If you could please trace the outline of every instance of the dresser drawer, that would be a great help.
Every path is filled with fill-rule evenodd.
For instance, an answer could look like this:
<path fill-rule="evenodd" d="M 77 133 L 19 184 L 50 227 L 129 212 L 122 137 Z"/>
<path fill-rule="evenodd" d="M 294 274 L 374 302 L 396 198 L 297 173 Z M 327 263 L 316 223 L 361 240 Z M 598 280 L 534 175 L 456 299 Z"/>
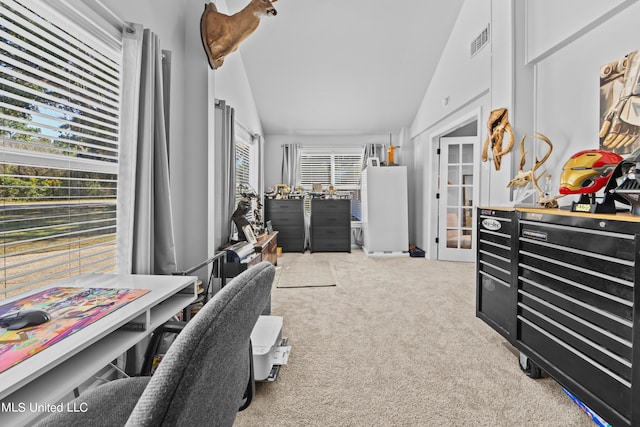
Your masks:
<path fill-rule="evenodd" d="M 301 214 L 304 210 L 303 200 L 299 199 L 291 200 L 284 200 L 266 199 L 265 207 L 266 211 L 271 212 L 293 212 Z"/>
<path fill-rule="evenodd" d="M 303 223 L 304 219 L 304 208 L 302 200 L 283 200 L 265 199 L 265 219 L 274 222 L 284 221 L 288 222 Z"/>
<path fill-rule="evenodd" d="M 286 211 L 277 211 L 275 212 L 270 212 L 265 215 L 266 220 L 270 220 L 274 226 L 276 225 L 287 224 L 298 225 L 300 226 L 304 224 L 304 217 L 302 213 L 298 213 Z"/>
<path fill-rule="evenodd" d="M 351 244 L 350 239 L 341 239 L 315 238 L 311 238 L 311 252 L 351 252 Z"/>
<path fill-rule="evenodd" d="M 279 232 L 278 236 L 278 240 L 279 244 L 282 239 L 295 239 L 304 240 L 304 232 L 303 228 L 299 227 L 284 226 L 276 229 L 275 227 L 273 228 Z"/>
<path fill-rule="evenodd" d="M 350 238 L 350 225 L 322 225 L 312 224 L 311 235 L 312 237 L 321 238 Z"/>
<path fill-rule="evenodd" d="M 345 215 L 343 214 L 348 214 L 350 218 L 351 204 L 351 200 L 341 199 L 312 199 L 311 204 L 312 214 L 335 213 Z"/>
<path fill-rule="evenodd" d="M 350 217 L 342 213 L 343 214 L 332 212 L 319 214 L 313 211 L 311 218 L 311 225 L 326 225 L 333 226 L 337 225 L 350 227 Z"/>
<path fill-rule="evenodd" d="M 278 240 L 278 246 L 281 247 L 283 252 L 302 252 L 305 250 L 304 243 L 304 238 L 281 238 L 279 233 Z"/>

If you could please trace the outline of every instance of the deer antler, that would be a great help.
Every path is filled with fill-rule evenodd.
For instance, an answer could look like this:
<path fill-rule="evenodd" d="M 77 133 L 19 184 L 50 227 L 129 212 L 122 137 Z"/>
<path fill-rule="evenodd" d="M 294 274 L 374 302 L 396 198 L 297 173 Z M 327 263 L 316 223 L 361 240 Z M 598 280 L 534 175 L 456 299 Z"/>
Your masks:
<path fill-rule="evenodd" d="M 524 135 L 521 140 L 520 145 L 520 152 L 521 156 L 519 168 L 519 171 L 523 171 L 524 166 L 526 162 L 526 156 L 527 152 L 525 150 L 524 145 L 526 137 L 526 135 Z"/>
<path fill-rule="evenodd" d="M 541 160 L 538 160 L 536 155 L 536 162 L 533 168 L 532 167 L 532 171 L 536 171 L 550 156 L 553 150 L 553 145 L 549 139 L 544 135 L 538 132 L 537 131 L 533 138 L 536 138 L 545 142 L 549 147 L 548 151 L 543 157 Z"/>
<path fill-rule="evenodd" d="M 553 150 L 553 145 L 549 139 L 544 135 L 540 133 L 536 133 L 534 137 L 539 139 L 546 143 L 549 147 L 548 151 L 541 160 L 536 159 L 536 163 L 532 171 L 532 182 L 539 194 L 539 197 L 537 203 L 547 208 L 554 208 L 558 207 L 558 199 L 564 196 L 562 193 L 554 196 L 549 195 L 545 195 L 544 191 L 540 187 L 538 183 L 539 179 L 543 176 L 545 172 L 541 172 L 536 178 L 535 172 L 550 156 Z"/>
<path fill-rule="evenodd" d="M 508 188 L 515 187 L 523 187 L 527 185 L 530 181 L 529 175 L 530 171 L 524 172 L 524 166 L 526 162 L 526 153 L 524 147 L 526 136 L 525 134 L 521 139 L 520 146 L 520 155 L 521 153 L 519 169 L 515 177 L 511 180 L 509 182 L 507 186 Z"/>
<path fill-rule="evenodd" d="M 524 146 L 526 135 L 523 136 L 520 143 L 520 150 L 521 156 L 519 169 L 515 177 L 508 183 L 507 187 L 523 187 L 532 182 L 538 191 L 539 188 L 536 181 L 540 178 L 535 176 L 535 172 L 544 164 L 551 154 L 553 147 L 551 142 L 547 137 L 540 133 L 536 133 L 533 137 L 543 141 L 549 145 L 549 149 L 542 159 L 538 159 L 536 155 L 535 163 L 532 169 L 524 172 L 524 166 L 526 162 L 526 153 L 524 149 Z"/>
<path fill-rule="evenodd" d="M 558 199 L 564 195 L 552 196 L 545 195 L 538 183 L 539 179 L 544 175 L 545 171 L 542 171 L 536 178 L 536 171 L 547 161 L 551 154 L 553 149 L 553 145 L 549 139 L 544 135 L 538 132 L 535 133 L 534 138 L 541 140 L 547 144 L 549 148 L 545 155 L 540 159 L 536 156 L 534 165 L 529 171 L 524 171 L 524 167 L 526 160 L 526 153 L 524 149 L 524 146 L 526 135 L 522 138 L 520 145 L 521 158 L 520 163 L 520 167 L 515 177 L 508 183 L 507 187 L 524 187 L 530 183 L 532 184 L 539 194 L 537 203 L 545 207 L 558 207 L 557 199 Z"/>
<path fill-rule="evenodd" d="M 542 171 L 539 176 L 535 177 L 535 172 L 544 164 L 549 157 L 553 149 L 553 146 L 550 140 L 544 135 L 538 132 L 535 133 L 534 138 L 541 140 L 549 145 L 549 149 L 542 159 L 538 159 L 536 154 L 535 164 L 531 171 L 531 179 L 534 186 L 538 191 L 540 193 L 544 193 L 541 189 L 538 184 L 538 180 L 544 175 L 545 171 Z"/>

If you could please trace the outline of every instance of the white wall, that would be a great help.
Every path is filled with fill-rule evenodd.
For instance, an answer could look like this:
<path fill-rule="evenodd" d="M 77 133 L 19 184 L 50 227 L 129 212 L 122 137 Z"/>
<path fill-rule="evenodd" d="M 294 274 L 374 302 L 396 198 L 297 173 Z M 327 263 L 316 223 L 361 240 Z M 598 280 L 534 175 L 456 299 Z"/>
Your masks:
<path fill-rule="evenodd" d="M 219 197 L 213 193 L 214 171 L 209 166 L 214 164 L 213 152 L 214 118 L 214 100 L 218 98 L 227 100 L 236 110 L 236 118 L 255 132 L 260 133 L 261 129 L 254 102 L 238 52 L 229 56 L 223 67 L 217 70 L 211 70 L 202 46 L 199 21 L 204 7 L 204 2 L 192 0 L 104 0 L 105 5 L 124 20 L 141 24 L 158 34 L 163 48 L 172 51 L 170 155 L 171 182 L 178 262 L 178 268 L 187 268 L 197 264 L 213 254 L 217 248 L 210 245 L 215 239 L 213 232 L 213 211 Z M 221 10 L 227 10 L 223 0 L 216 0 L 216 5 Z"/>
<path fill-rule="evenodd" d="M 178 268 L 187 268 L 203 260 L 207 253 L 207 243 L 202 231 L 207 229 L 206 209 L 207 205 L 206 167 L 207 163 L 207 84 L 208 80 L 199 34 L 199 25 L 189 26 L 188 21 L 197 23 L 203 6 L 192 1 L 163 1 L 161 6 L 157 0 L 138 0 L 134 2 L 123 0 L 104 0 L 105 5 L 121 18 L 127 21 L 141 24 L 158 34 L 162 48 L 172 51 L 170 121 L 170 157 L 171 183 L 178 263 Z"/>
<path fill-rule="evenodd" d="M 240 46 L 239 50 L 227 56 L 222 67 L 218 68 L 215 72 L 215 98 L 224 100 L 235 109 L 236 119 L 238 121 L 252 132 L 263 136 L 262 127 L 255 102 L 242 60 L 241 54 L 242 46 Z M 223 13 L 234 13 L 228 11 L 225 0 L 214 1 L 218 10 Z"/>
<path fill-rule="evenodd" d="M 486 136 L 486 123 L 490 110 L 505 107 L 511 110 L 513 106 L 514 65 L 512 4 L 510 0 L 466 0 L 463 5 L 432 80 L 410 128 L 409 135 L 413 142 L 415 164 L 412 176 L 415 200 L 411 204 L 413 221 L 410 225 L 410 238 L 428 253 L 434 250 L 437 219 L 435 195 L 437 188 L 437 159 L 435 155 L 435 147 L 439 138 L 474 120 L 482 123 L 478 137 L 480 144 Z M 509 154 L 503 158 L 502 171 L 491 173 L 490 163 L 478 164 L 481 175 L 477 181 L 483 190 L 475 200 L 476 204 L 486 203 L 490 199 L 508 198 L 508 192 L 491 192 L 492 189 L 505 185 L 511 172 L 511 160 Z M 470 44 L 489 23 L 491 30 L 491 42 L 474 56 L 470 58 Z"/>
<path fill-rule="evenodd" d="M 535 111 L 535 129 L 548 136 L 554 144 L 554 150 L 545 167 L 552 175 L 552 182 L 558 184 L 562 166 L 571 155 L 581 150 L 599 148 L 599 71 L 601 66 L 630 52 L 640 48 L 640 39 L 637 35 L 637 23 L 640 18 L 640 4 L 636 0 L 623 2 L 619 1 L 607 2 L 607 8 L 603 9 L 602 2 L 592 1 L 587 3 L 594 3 L 590 13 L 580 12 L 575 20 L 566 20 L 567 26 L 579 32 L 579 37 L 565 32 L 555 34 L 553 39 L 542 39 L 538 45 L 534 30 L 542 25 L 539 20 L 543 19 L 543 5 L 530 0 L 528 20 L 531 31 L 528 44 L 534 52 L 545 51 L 546 55 L 532 63 L 536 74 Z M 561 200 L 561 204 L 568 204 L 578 196 L 568 196 Z M 585 30 L 585 22 L 590 23 Z M 576 7 L 578 2 L 572 1 Z"/>
<path fill-rule="evenodd" d="M 472 58 L 470 58 L 470 43 L 491 21 L 491 0 L 465 0 L 436 70 L 410 129 L 410 136 L 414 137 L 432 127 L 438 122 L 459 109 L 489 89 L 491 64 L 491 53 L 488 45 Z M 444 99 L 448 99 L 448 104 L 444 104 Z"/>
<path fill-rule="evenodd" d="M 636 0 L 610 0 L 606 1 L 598 0 L 525 0 L 527 20 L 527 40 L 525 48 L 527 62 L 535 62 L 551 54 L 585 34 L 611 16 L 621 11 Z"/>
<path fill-rule="evenodd" d="M 225 59 L 223 65 L 214 71 L 209 72 L 215 76 L 214 88 L 210 95 L 212 99 L 223 100 L 230 106 L 234 108 L 234 115 L 236 122 L 236 135 L 244 135 L 248 133 L 262 135 L 262 128 L 257 109 L 241 56 L 242 45 L 240 49 L 228 55 Z M 215 230 L 219 229 L 223 221 L 228 220 L 221 217 L 222 210 L 219 203 L 222 199 L 222 186 L 225 178 L 226 169 L 221 158 L 222 146 L 214 141 L 213 156 L 209 162 L 209 183 L 215 188 L 208 203 L 210 207 L 209 214 Z M 226 243 L 228 236 L 216 236 L 212 233 L 209 237 L 209 252 L 212 253 L 219 249 L 220 244 Z M 238 11 L 229 11 L 225 0 L 215 0 L 217 9 L 222 13 L 232 14 Z M 254 160 L 259 157 L 258 144 L 252 144 L 251 147 Z M 256 191 L 260 192 L 255 182 Z M 216 181 L 220 185 L 213 185 Z M 210 116 L 214 115 L 213 109 Z"/>

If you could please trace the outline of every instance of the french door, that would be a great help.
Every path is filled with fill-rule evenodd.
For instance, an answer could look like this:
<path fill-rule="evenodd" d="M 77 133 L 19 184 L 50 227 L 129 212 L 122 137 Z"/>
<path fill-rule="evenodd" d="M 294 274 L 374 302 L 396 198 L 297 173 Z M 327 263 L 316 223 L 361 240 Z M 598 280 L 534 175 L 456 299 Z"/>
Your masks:
<path fill-rule="evenodd" d="M 475 137 L 446 137 L 440 138 L 440 145 L 438 223 L 438 259 L 443 260 L 473 262 L 475 258 L 474 218 L 474 198 L 476 181 L 475 160 L 475 147 L 479 138 Z"/>

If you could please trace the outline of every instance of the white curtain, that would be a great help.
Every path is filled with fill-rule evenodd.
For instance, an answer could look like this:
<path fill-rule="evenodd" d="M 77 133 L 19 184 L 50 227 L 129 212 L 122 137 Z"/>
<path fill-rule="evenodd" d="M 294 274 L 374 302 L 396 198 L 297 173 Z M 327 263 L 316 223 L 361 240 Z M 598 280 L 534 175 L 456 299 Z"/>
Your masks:
<path fill-rule="evenodd" d="M 215 187 L 215 194 L 220 203 L 217 203 L 215 224 L 216 248 L 230 241 L 232 232 L 232 221 L 231 216 L 235 209 L 236 181 L 235 114 L 234 108 L 226 104 L 225 100 L 217 100 L 215 111 L 215 118 L 216 168 L 219 172 L 215 176 L 217 183 Z"/>
<path fill-rule="evenodd" d="M 298 144 L 282 144 L 282 160 L 281 183 L 287 185 L 291 188 L 297 188 L 299 183 L 300 169 L 300 161 L 299 154 L 300 148 Z"/>
<path fill-rule="evenodd" d="M 255 137 L 255 141 L 258 147 L 258 179 L 257 190 L 259 198 L 260 203 L 262 203 L 265 185 L 264 180 L 264 139 L 261 135 L 257 134 Z"/>
<path fill-rule="evenodd" d="M 165 118 L 164 91 L 167 83 L 163 71 L 163 57 L 158 37 L 149 30 L 143 30 L 140 25 L 131 25 L 123 33 L 124 60 L 123 69 L 123 89 L 121 135 L 120 170 L 118 189 L 118 272 L 123 273 L 152 274 L 168 274 L 177 270 L 169 178 L 167 139 L 168 128 Z"/>

